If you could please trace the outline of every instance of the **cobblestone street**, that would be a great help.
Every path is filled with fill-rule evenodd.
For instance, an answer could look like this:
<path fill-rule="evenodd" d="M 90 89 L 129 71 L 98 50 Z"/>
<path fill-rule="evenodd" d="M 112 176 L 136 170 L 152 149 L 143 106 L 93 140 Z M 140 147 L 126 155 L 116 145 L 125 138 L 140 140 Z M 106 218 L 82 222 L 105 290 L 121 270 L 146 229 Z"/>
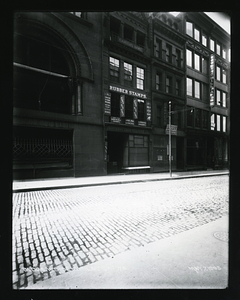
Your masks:
<path fill-rule="evenodd" d="M 229 175 L 165 181 L 78 188 L 13 193 L 13 288 L 22 288 L 35 283 L 87 265 L 106 258 L 111 257 L 128 250 L 165 238 L 218 219 L 228 214 L 229 188 Z"/>

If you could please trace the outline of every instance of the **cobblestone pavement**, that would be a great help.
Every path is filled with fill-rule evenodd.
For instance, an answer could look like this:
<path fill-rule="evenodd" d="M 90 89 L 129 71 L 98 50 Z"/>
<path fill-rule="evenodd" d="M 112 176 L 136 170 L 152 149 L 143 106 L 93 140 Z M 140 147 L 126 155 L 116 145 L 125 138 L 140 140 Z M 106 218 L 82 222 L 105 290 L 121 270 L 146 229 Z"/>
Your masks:
<path fill-rule="evenodd" d="M 69 271 L 83 267 L 88 264 L 113 256 L 124 251 L 132 249 L 204 224 L 220 218 L 228 213 L 229 176 L 220 176 L 153 182 L 127 184 L 82 188 L 78 188 L 17 193 L 13 193 L 13 264 L 13 288 L 18 289 Z"/>

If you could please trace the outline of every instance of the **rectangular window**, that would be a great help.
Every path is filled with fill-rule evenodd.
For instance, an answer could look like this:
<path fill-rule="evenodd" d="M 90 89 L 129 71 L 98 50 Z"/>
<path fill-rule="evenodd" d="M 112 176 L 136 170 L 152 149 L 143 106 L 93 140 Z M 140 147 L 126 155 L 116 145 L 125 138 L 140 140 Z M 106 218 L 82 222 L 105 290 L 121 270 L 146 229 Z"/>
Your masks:
<path fill-rule="evenodd" d="M 202 33 L 202 45 L 206 46 L 207 48 L 207 37 L 205 33 Z"/>
<path fill-rule="evenodd" d="M 160 73 L 157 73 L 156 76 L 156 90 L 161 90 L 161 79 L 162 81 L 161 77 L 162 77 Z"/>
<path fill-rule="evenodd" d="M 200 56 L 199 55 L 195 53 L 194 56 L 194 68 L 199 71 L 200 71 Z"/>
<path fill-rule="evenodd" d="M 217 131 L 220 131 L 221 129 L 221 116 L 219 115 L 217 115 Z"/>
<path fill-rule="evenodd" d="M 195 80 L 194 88 L 195 94 L 195 98 L 201 99 L 200 98 L 200 82 L 199 82 Z"/>
<path fill-rule="evenodd" d="M 162 126 L 162 122 L 161 124 L 162 120 L 161 122 L 162 118 L 161 115 L 162 117 L 162 107 L 158 105 L 157 108 L 157 126 Z"/>
<path fill-rule="evenodd" d="M 227 130 L 226 117 L 227 116 L 223 116 L 222 119 L 223 125 L 222 123 L 223 129 L 222 128 L 223 132 L 226 132 Z"/>
<path fill-rule="evenodd" d="M 133 41 L 133 27 L 129 26 L 125 24 L 124 27 L 124 39 L 131 41 Z"/>
<path fill-rule="evenodd" d="M 209 103 L 209 85 L 206 84 L 202 82 L 202 100 L 207 103 Z"/>
<path fill-rule="evenodd" d="M 110 78 L 113 82 L 114 81 L 118 82 L 119 80 L 119 60 L 115 58 L 111 57 L 109 57 L 110 67 Z"/>
<path fill-rule="evenodd" d="M 180 68 L 181 66 L 181 51 L 177 49 L 176 50 L 176 66 Z"/>
<path fill-rule="evenodd" d="M 171 93 L 172 91 L 171 90 L 172 82 L 172 78 L 168 76 L 166 78 L 166 93 Z"/>
<path fill-rule="evenodd" d="M 210 49 L 211 51 L 215 51 L 215 41 L 214 40 L 210 38 Z"/>
<path fill-rule="evenodd" d="M 180 80 L 176 80 L 176 95 L 179 96 L 181 95 L 180 87 L 181 83 Z"/>
<path fill-rule="evenodd" d="M 226 92 L 222 92 L 222 106 L 225 107 L 226 107 Z"/>
<path fill-rule="evenodd" d="M 162 41 L 158 39 L 156 39 L 156 45 L 155 52 L 156 50 L 155 54 L 156 52 L 156 57 L 161 58 L 162 58 Z"/>
<path fill-rule="evenodd" d="M 221 91 L 217 89 L 216 90 L 216 103 L 217 105 L 221 105 Z"/>
<path fill-rule="evenodd" d="M 111 116 L 118 117 L 120 117 L 120 94 L 116 93 L 111 93 Z"/>
<path fill-rule="evenodd" d="M 186 22 L 186 34 L 192 37 L 193 37 L 193 24 L 190 22 Z"/>
<path fill-rule="evenodd" d="M 193 109 L 189 108 L 188 107 L 187 114 L 187 126 L 193 127 L 193 122 L 194 118 L 193 120 L 194 113 Z"/>
<path fill-rule="evenodd" d="M 170 45 L 166 45 L 166 60 L 168 63 L 172 63 L 172 47 Z"/>
<path fill-rule="evenodd" d="M 216 79 L 220 81 L 221 81 L 221 69 L 218 65 L 216 68 Z"/>
<path fill-rule="evenodd" d="M 208 129 L 208 112 L 204 110 L 202 112 L 202 125 L 204 129 Z"/>
<path fill-rule="evenodd" d="M 195 109 L 195 127 L 199 127 L 200 129 L 201 125 L 201 110 L 199 109 Z"/>
<path fill-rule="evenodd" d="M 219 55 L 221 55 L 221 47 L 217 42 L 216 44 L 216 53 Z"/>
<path fill-rule="evenodd" d="M 125 117 L 128 119 L 133 119 L 133 97 L 127 96 L 125 96 Z"/>
<path fill-rule="evenodd" d="M 133 82 L 132 71 L 132 65 L 128 63 L 124 62 L 124 81 L 125 85 L 130 86 L 132 86 Z"/>
<path fill-rule="evenodd" d="M 136 43 L 138 46 L 143 47 L 144 47 L 145 43 L 145 35 L 143 33 L 139 32 L 137 32 Z"/>
<path fill-rule="evenodd" d="M 208 74 L 208 59 L 202 56 L 202 73 L 207 74 Z"/>
<path fill-rule="evenodd" d="M 188 49 L 187 50 L 187 65 L 190 67 L 192 67 L 192 51 Z"/>
<path fill-rule="evenodd" d="M 215 129 L 215 115 L 213 112 L 211 115 L 211 130 L 214 131 Z"/>
<path fill-rule="evenodd" d="M 192 79 L 188 78 L 187 79 L 187 95 L 189 96 L 193 96 L 193 88 Z"/>
<path fill-rule="evenodd" d="M 224 69 L 222 69 L 222 82 L 226 84 L 227 82 L 226 74 L 226 70 Z"/>
<path fill-rule="evenodd" d="M 195 28 L 194 31 L 194 39 L 198 41 L 199 43 L 200 41 L 200 31 L 199 30 Z"/>
<path fill-rule="evenodd" d="M 140 99 L 138 99 L 138 120 L 141 121 L 145 121 L 145 101 Z"/>
<path fill-rule="evenodd" d="M 137 88 L 143 90 L 144 88 L 144 69 L 137 67 L 136 70 L 136 77 L 137 83 L 136 81 Z"/>
<path fill-rule="evenodd" d="M 222 49 L 222 56 L 225 60 L 226 58 L 226 50 L 224 49 Z"/>

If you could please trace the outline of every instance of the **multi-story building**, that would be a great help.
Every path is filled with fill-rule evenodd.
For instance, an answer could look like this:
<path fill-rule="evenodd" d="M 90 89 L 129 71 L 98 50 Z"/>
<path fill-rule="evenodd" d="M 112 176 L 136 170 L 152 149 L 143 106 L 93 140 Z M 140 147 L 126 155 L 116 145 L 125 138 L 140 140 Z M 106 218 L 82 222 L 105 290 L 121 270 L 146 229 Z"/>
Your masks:
<path fill-rule="evenodd" d="M 108 173 L 123 172 L 143 172 L 150 171 L 152 146 L 151 143 L 151 126 L 152 122 L 151 101 L 151 76 L 149 23 L 148 18 L 144 13 L 128 12 L 112 12 L 110 13 L 104 13 L 104 25 L 103 29 L 104 39 L 103 62 L 104 73 L 103 77 L 104 89 L 104 112 L 105 134 L 105 158 Z"/>
<path fill-rule="evenodd" d="M 14 19 L 14 91 L 13 114 L 13 178 L 28 178 L 95 175 L 104 174 L 104 145 L 102 104 L 102 35 L 101 31 L 102 13 L 79 13 L 61 12 L 53 13 L 31 12 L 17 12 Z"/>
<path fill-rule="evenodd" d="M 229 158 L 229 138 L 230 122 L 229 118 L 230 98 L 230 66 L 228 54 L 230 47 L 230 35 L 226 32 L 204 13 L 179 13 L 186 38 L 186 64 L 187 68 L 186 79 L 186 92 L 187 96 L 186 100 L 187 110 L 186 126 L 187 144 L 186 150 L 187 160 L 187 168 L 219 168 L 228 166 Z"/>
<path fill-rule="evenodd" d="M 13 178 L 28 178 L 100 175 L 123 172 L 159 172 L 168 170 L 169 158 L 168 124 L 169 102 L 171 100 L 171 137 L 172 170 L 180 170 L 228 166 L 229 157 L 229 146 L 230 64 L 228 60 L 229 35 L 203 13 L 180 13 L 176 18 L 168 13 L 122 12 L 59 12 L 53 13 L 31 12 L 19 12 L 15 14 L 14 25 L 14 87 L 13 120 Z"/>
<path fill-rule="evenodd" d="M 152 65 L 152 78 L 151 82 L 152 100 L 152 120 L 153 127 L 152 131 L 153 139 L 152 168 L 153 172 L 165 171 L 169 169 L 169 139 L 168 135 L 169 121 L 169 102 L 171 102 L 171 143 L 172 169 L 184 170 L 186 159 L 185 153 L 186 141 L 185 124 L 184 120 L 185 98 L 185 37 L 182 32 L 182 27 L 181 20 L 168 13 L 152 13 L 152 45 L 151 49 Z"/>

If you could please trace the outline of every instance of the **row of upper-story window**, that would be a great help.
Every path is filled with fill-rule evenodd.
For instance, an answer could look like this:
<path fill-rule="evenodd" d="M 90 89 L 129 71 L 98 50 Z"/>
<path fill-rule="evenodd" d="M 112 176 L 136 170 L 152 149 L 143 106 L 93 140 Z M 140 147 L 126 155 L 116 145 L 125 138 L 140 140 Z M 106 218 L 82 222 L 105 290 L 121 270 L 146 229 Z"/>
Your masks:
<path fill-rule="evenodd" d="M 203 46 L 207 47 L 212 51 L 216 53 L 216 54 L 220 56 L 224 59 L 229 59 L 227 56 L 228 50 L 226 46 L 220 43 L 220 42 L 213 38 L 208 36 L 206 32 L 205 32 L 194 24 L 194 23 L 190 21 L 186 21 L 186 34 L 193 38 L 198 42 L 202 44 Z"/>
<path fill-rule="evenodd" d="M 183 96 L 184 93 L 182 83 L 182 79 L 179 77 L 174 76 L 170 74 L 165 74 L 165 72 L 159 71 L 156 72 L 155 81 L 155 89 L 159 91 L 171 94 L 173 94 L 180 97 Z"/>
<path fill-rule="evenodd" d="M 169 44 L 164 42 L 160 39 L 159 38 L 155 38 L 155 46 L 154 44 L 155 49 L 154 56 L 158 58 L 169 63 L 174 65 L 180 68 L 182 67 L 182 51 L 179 49 Z"/>
<path fill-rule="evenodd" d="M 227 132 L 227 117 L 223 115 L 213 113 L 212 112 L 210 118 L 209 115 L 209 111 L 204 110 L 196 108 L 192 109 L 193 108 L 188 107 L 187 116 L 187 126 L 196 128 L 209 130 L 221 132 Z M 209 121 L 210 119 L 210 123 L 209 125 Z"/>
<path fill-rule="evenodd" d="M 145 43 L 146 35 L 135 28 L 127 24 L 122 23 L 119 19 L 115 18 L 112 16 L 110 16 L 110 31 L 111 35 L 115 35 L 120 37 L 124 39 L 132 42 L 141 47 L 144 47 Z"/>
<path fill-rule="evenodd" d="M 187 92 L 187 96 L 189 96 L 195 98 L 204 102 L 208 102 L 209 100 L 209 85 L 203 82 L 197 80 L 193 78 L 187 77 L 186 88 Z M 214 104 L 225 108 L 227 107 L 227 93 L 224 91 L 217 88 L 215 88 L 215 97 Z"/>
<path fill-rule="evenodd" d="M 187 66 L 192 68 L 207 75 L 209 71 L 209 59 L 206 57 L 200 54 L 199 54 L 193 50 L 187 49 L 186 52 L 186 60 Z M 225 84 L 227 84 L 227 70 L 221 66 L 215 64 L 215 79 Z"/>
<path fill-rule="evenodd" d="M 146 89 L 145 88 L 145 69 L 138 66 L 111 56 L 109 58 L 109 71 L 110 79 L 111 81 L 120 83 L 125 85 L 126 86 L 133 87 L 142 90 Z"/>

